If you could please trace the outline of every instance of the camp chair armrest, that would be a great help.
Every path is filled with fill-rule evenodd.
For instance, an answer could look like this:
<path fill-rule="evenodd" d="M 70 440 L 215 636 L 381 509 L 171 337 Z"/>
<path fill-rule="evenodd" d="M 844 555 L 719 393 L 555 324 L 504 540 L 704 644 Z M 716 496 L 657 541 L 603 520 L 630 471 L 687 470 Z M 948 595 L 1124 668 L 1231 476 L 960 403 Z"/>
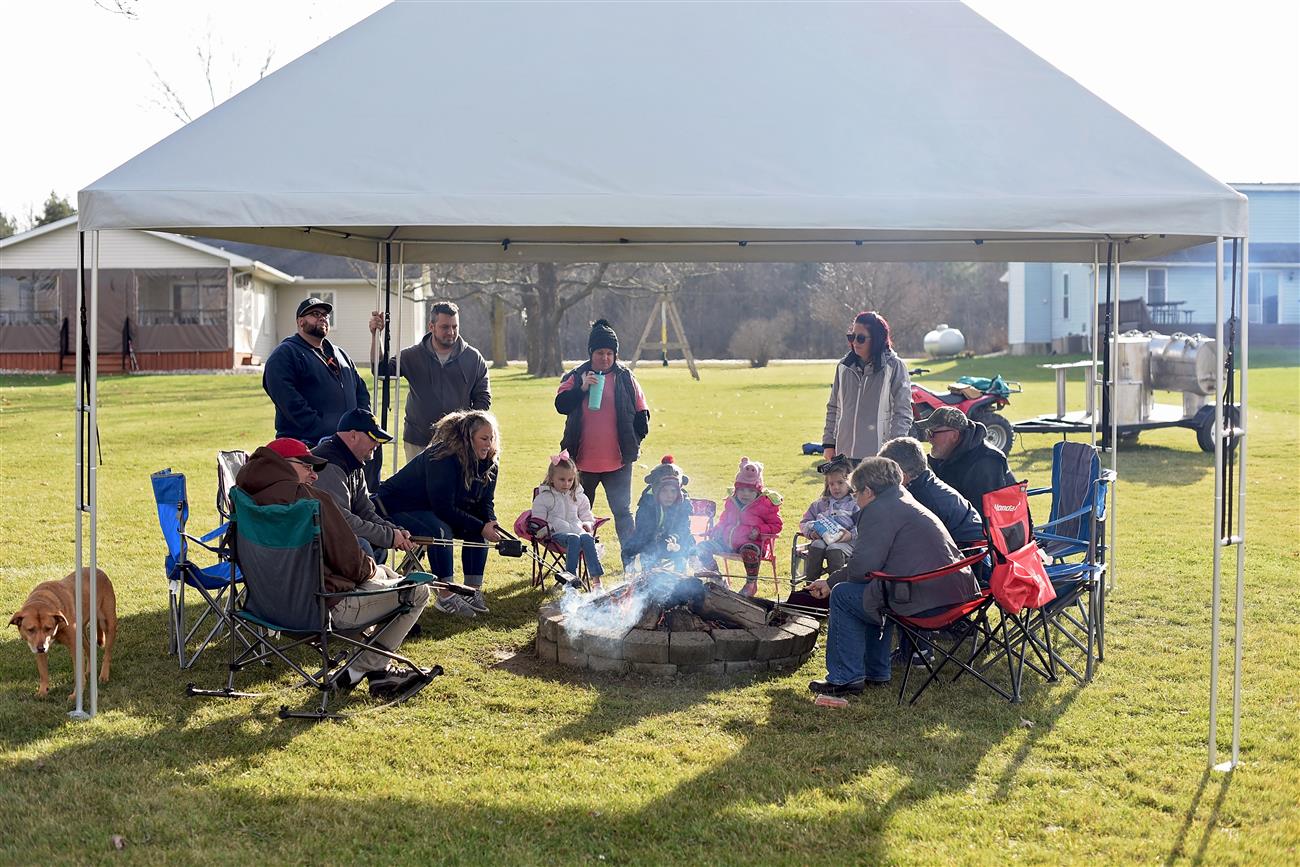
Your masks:
<path fill-rule="evenodd" d="M 209 536 L 201 537 L 196 537 L 186 533 L 181 533 L 182 537 L 204 549 L 214 554 L 222 554 L 222 549 L 218 546 L 213 546 L 207 543 Z"/>
<path fill-rule="evenodd" d="M 610 522 L 611 518 L 607 517 L 596 517 L 593 523 L 593 534 L 599 531 L 601 527 Z"/>
<path fill-rule="evenodd" d="M 1036 534 L 1041 530 L 1081 517 L 1092 511 L 1093 506 L 1084 506 L 1084 507 L 1066 515 L 1060 516 L 1055 519 L 1039 525 L 1034 528 Z"/>
<path fill-rule="evenodd" d="M 1084 540 L 1073 537 L 1047 532 L 1039 532 L 1036 528 L 1035 533 L 1035 538 L 1041 541 L 1050 541 L 1071 543 L 1075 543 L 1082 546 L 1088 543 Z"/>
<path fill-rule="evenodd" d="M 417 585 L 404 582 L 393 586 L 374 590 L 358 590 L 334 592 L 317 592 L 317 597 L 324 599 L 339 599 L 351 597 L 361 598 L 399 592 Z"/>
<path fill-rule="evenodd" d="M 1029 496 L 1040 495 L 1046 493 L 1050 493 L 1053 489 L 1050 487 L 1029 488 L 1025 493 Z"/>
<path fill-rule="evenodd" d="M 976 552 L 942 568 L 915 575 L 905 576 L 896 576 L 885 573 L 868 573 L 867 578 L 889 582 L 906 583 L 915 583 L 940 577 L 976 564 L 984 559 L 986 552 L 986 548 L 980 548 Z"/>

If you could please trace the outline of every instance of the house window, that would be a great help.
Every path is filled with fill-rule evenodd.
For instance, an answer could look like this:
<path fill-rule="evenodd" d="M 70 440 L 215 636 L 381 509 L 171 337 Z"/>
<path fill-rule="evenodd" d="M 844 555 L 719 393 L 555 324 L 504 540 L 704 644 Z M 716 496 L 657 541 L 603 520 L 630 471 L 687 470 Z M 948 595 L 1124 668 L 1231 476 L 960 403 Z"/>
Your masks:
<path fill-rule="evenodd" d="M 0 274 L 0 325 L 48 325 L 57 326 L 59 322 L 59 278 L 57 274 L 35 272 L 19 273 L 10 272 L 6 274 Z"/>
<path fill-rule="evenodd" d="M 1070 304 L 1069 293 L 1070 289 L 1069 282 L 1069 274 L 1063 274 L 1062 302 L 1062 318 L 1068 320 L 1070 313 Z"/>
<path fill-rule="evenodd" d="M 1167 299 L 1167 269 L 1159 268 L 1151 268 L 1146 271 L 1147 283 L 1146 300 L 1148 305 L 1165 303 Z"/>
<path fill-rule="evenodd" d="M 141 279 L 139 283 L 139 323 L 146 326 L 181 325 L 224 326 L 226 322 L 227 286 L 224 280 L 202 278 L 172 273 L 160 278 Z"/>
<path fill-rule="evenodd" d="M 1263 324 L 1276 324 L 1279 320 L 1279 274 L 1274 271 L 1254 271 L 1249 274 L 1248 295 L 1248 315 L 1250 323 Z"/>
<path fill-rule="evenodd" d="M 328 304 L 332 307 L 336 305 L 335 296 L 335 291 L 316 291 L 308 294 L 303 300 L 309 297 L 313 297 L 318 298 Z"/>

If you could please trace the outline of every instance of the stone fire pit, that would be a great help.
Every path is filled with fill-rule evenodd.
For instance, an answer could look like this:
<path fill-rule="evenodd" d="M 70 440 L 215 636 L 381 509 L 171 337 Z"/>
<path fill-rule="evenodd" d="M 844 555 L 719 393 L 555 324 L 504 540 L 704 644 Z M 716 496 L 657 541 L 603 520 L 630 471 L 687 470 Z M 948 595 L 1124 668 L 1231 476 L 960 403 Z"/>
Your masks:
<path fill-rule="evenodd" d="M 573 668 L 664 677 L 679 674 L 734 675 L 796 668 L 812 654 L 820 625 L 814 617 L 782 611 L 730 591 L 723 586 L 663 570 L 640 576 L 606 593 L 577 594 L 572 592 L 539 608 L 536 647 L 540 660 Z"/>

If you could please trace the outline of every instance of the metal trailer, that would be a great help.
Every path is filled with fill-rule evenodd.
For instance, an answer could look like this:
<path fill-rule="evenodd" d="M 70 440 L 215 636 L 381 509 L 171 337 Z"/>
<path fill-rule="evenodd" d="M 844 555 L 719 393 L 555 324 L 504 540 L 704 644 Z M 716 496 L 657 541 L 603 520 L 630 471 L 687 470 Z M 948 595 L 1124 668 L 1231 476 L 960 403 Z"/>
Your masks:
<path fill-rule="evenodd" d="M 1118 440 L 1133 442 L 1142 431 L 1178 427 L 1194 430 L 1199 448 L 1210 453 L 1215 452 L 1216 406 L 1207 399 L 1216 392 L 1216 340 L 1199 334 L 1193 335 L 1130 331 L 1116 337 L 1115 430 Z M 1056 411 L 1013 424 L 1016 434 L 1090 434 L 1096 411 L 1097 360 L 1086 359 L 1074 362 L 1039 365 L 1056 373 Z M 1084 410 L 1067 411 L 1067 376 L 1071 370 L 1083 371 L 1086 401 Z M 1155 402 L 1156 390 L 1182 392 L 1182 405 Z M 1235 405 L 1226 408 L 1231 427 L 1235 427 L 1238 417 Z"/>

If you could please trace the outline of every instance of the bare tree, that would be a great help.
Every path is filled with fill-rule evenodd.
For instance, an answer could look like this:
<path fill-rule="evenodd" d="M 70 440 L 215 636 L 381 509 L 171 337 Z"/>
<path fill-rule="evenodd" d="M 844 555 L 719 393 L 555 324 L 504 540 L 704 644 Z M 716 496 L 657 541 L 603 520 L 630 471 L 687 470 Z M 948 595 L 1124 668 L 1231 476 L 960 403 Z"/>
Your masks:
<path fill-rule="evenodd" d="M 154 77 L 155 91 L 150 100 L 152 105 L 170 114 L 182 123 L 190 123 L 196 116 L 189 107 L 201 103 L 207 104 L 198 114 L 206 112 L 248 85 L 262 79 L 266 74 L 274 58 L 274 47 L 268 47 L 254 76 L 248 75 L 243 69 L 242 52 L 224 52 L 215 47 L 212 34 L 208 32 L 203 40 L 195 49 L 195 55 L 202 77 L 206 94 L 198 100 L 184 96 L 181 87 L 173 83 L 173 79 L 159 71 L 149 59 L 145 61 Z"/>
<path fill-rule="evenodd" d="M 748 360 L 751 367 L 758 368 L 765 367 L 772 358 L 778 357 L 783 353 L 785 336 L 789 332 L 794 318 L 787 313 L 773 318 L 758 318 L 746 320 L 738 325 L 729 342 L 729 351 L 735 357 Z"/>

